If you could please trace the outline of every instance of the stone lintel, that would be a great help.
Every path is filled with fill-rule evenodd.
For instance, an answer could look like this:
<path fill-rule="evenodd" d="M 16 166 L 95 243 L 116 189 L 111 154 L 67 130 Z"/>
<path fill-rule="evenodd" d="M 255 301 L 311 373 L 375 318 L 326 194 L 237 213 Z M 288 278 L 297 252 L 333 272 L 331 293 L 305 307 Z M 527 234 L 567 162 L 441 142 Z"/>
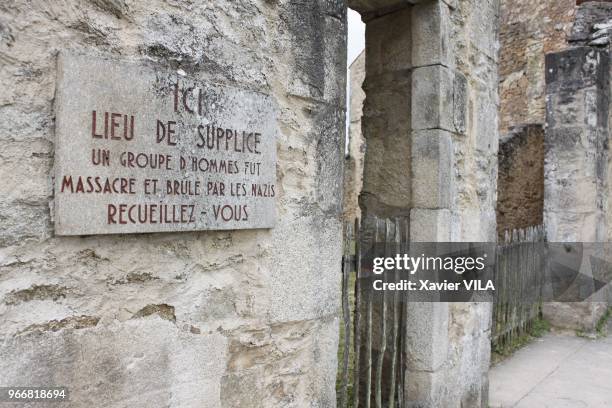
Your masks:
<path fill-rule="evenodd" d="M 406 7 L 423 2 L 429 2 L 433 0 L 348 0 L 348 7 L 360 13 L 364 21 L 368 21 L 374 18 L 391 13 Z"/>

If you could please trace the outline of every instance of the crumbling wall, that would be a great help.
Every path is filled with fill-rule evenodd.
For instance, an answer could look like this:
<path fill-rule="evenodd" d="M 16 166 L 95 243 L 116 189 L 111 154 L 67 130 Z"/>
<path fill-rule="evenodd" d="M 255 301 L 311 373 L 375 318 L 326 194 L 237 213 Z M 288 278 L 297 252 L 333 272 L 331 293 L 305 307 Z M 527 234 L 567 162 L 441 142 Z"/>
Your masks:
<path fill-rule="evenodd" d="M 353 62 L 349 68 L 349 86 L 350 91 L 349 96 L 350 100 L 349 115 L 349 137 L 348 150 L 345 164 L 344 183 L 344 202 L 343 211 L 345 220 L 350 221 L 360 217 L 361 213 L 358 202 L 358 198 L 363 184 L 363 175 L 364 157 L 366 146 L 362 131 L 362 117 L 365 94 L 362 87 L 365 77 L 365 50 Z"/>
<path fill-rule="evenodd" d="M 576 0 L 501 0 L 500 37 L 500 96 L 501 100 L 500 121 L 500 129 L 503 134 L 511 127 L 528 123 L 545 123 L 545 103 L 544 58 L 547 53 L 564 50 L 567 46 L 567 37 L 571 31 L 575 13 Z"/>
<path fill-rule="evenodd" d="M 544 129 L 542 125 L 526 125 L 512 129 L 510 133 L 501 138 L 498 157 L 499 161 L 497 213 L 497 228 L 499 237 L 502 238 L 505 230 L 524 228 L 530 226 L 541 225 L 543 221 L 544 189 Z"/>
<path fill-rule="evenodd" d="M 612 3 L 599 1 L 595 2 L 586 2 L 577 8 L 575 20 L 570 34 L 568 40 L 573 46 L 596 45 L 602 45 L 604 46 L 609 44 L 609 35 L 598 36 L 599 40 L 594 42 L 594 25 L 599 24 L 606 23 L 612 19 Z"/>
<path fill-rule="evenodd" d="M 606 242 L 608 230 L 606 211 L 608 207 L 608 159 L 610 82 L 610 56 L 608 50 L 585 46 L 570 49 L 566 51 L 547 55 L 546 61 L 547 103 L 547 124 L 545 138 L 545 154 L 544 181 L 545 185 L 544 222 L 548 242 Z M 596 324 L 607 308 L 607 302 L 593 302 L 589 300 L 583 303 L 543 304 L 543 314 L 554 326 L 591 331 L 595 330 Z"/>
<path fill-rule="evenodd" d="M 0 99 L 0 225 L 0 386 L 68 385 L 72 407 L 115 406 L 229 407 L 334 406 L 338 305 L 340 296 L 342 168 L 344 144 L 346 31 L 345 7 L 342 1 L 235 1 L 199 2 L 179 1 L 69 0 L 61 2 L 11 0 L 0 3 L 0 77 L 5 87 Z M 277 226 L 271 230 L 73 237 L 55 237 L 51 209 L 53 200 L 54 104 L 58 52 L 65 50 L 146 64 L 156 69 L 179 70 L 196 79 L 241 87 L 270 94 L 279 106 Z"/>
<path fill-rule="evenodd" d="M 577 46 L 590 46 L 594 49 L 600 48 L 604 49 L 609 48 L 611 41 L 610 26 L 612 26 L 612 3 L 599 1 L 597 2 L 585 2 L 577 9 L 576 20 L 569 38 L 572 45 Z M 607 203 L 604 209 L 607 226 L 606 238 L 609 242 L 612 238 L 612 225 L 609 221 L 612 210 L 612 200 L 609 199 L 610 193 L 610 183 L 607 183 L 606 192 Z M 612 170 L 612 162 L 608 154 L 607 174 L 611 174 Z M 608 117 L 608 128 L 609 130 L 610 117 Z M 609 115 L 612 115 L 612 109 L 609 109 Z M 612 70 L 612 63 L 609 68 Z M 612 74 L 608 74 L 611 78 Z M 608 146 L 610 142 L 608 139 Z"/>

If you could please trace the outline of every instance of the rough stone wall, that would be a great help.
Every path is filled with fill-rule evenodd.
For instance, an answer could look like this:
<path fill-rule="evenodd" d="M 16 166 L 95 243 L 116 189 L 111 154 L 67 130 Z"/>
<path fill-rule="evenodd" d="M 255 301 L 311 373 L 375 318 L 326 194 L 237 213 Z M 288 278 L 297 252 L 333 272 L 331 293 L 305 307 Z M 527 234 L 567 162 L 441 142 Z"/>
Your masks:
<path fill-rule="evenodd" d="M 460 94 L 462 80 L 453 85 L 455 106 L 463 104 L 459 111 L 464 112 L 465 119 L 455 111 L 453 120 L 457 129 L 453 134 L 451 202 L 453 202 L 451 235 L 452 241 L 494 242 L 496 237 L 497 163 L 499 132 L 499 114 L 500 98 L 496 85 L 499 80 L 498 70 L 499 58 L 499 0 L 477 1 L 473 0 L 456 1 L 457 9 L 451 8 L 449 38 L 450 49 L 453 50 L 455 69 L 459 72 L 458 78 L 465 77 L 466 96 Z"/>
<path fill-rule="evenodd" d="M 593 39 L 594 25 L 600 23 L 606 23 L 612 19 L 612 3 L 596 1 L 598 2 L 586 2 L 577 8 L 575 20 L 570 34 L 568 40 L 572 45 L 577 46 L 590 45 Z M 603 45 L 607 45 L 609 41 L 603 44 Z M 609 34 L 605 37 L 609 37 Z"/>
<path fill-rule="evenodd" d="M 608 1 L 599 1 L 597 2 L 586 2 L 578 8 L 575 22 L 570 40 L 574 45 L 589 45 L 595 48 L 607 49 L 609 53 L 612 36 L 609 28 L 612 21 L 612 2 Z M 605 213 L 605 222 L 607 226 L 607 231 L 604 238 L 609 242 L 612 242 L 612 201 L 610 197 L 612 186 L 608 179 L 604 185 L 604 195 L 605 199 L 602 205 Z M 612 135 L 610 131 L 610 123 L 612 123 L 612 107 L 608 106 L 608 135 L 607 146 L 609 147 Z M 592 318 L 585 321 L 590 322 L 598 320 L 602 312 L 601 307 L 592 309 Z M 612 172 L 612 158 L 609 153 L 609 148 L 607 149 L 607 178 Z M 612 288 L 609 284 L 605 289 L 608 293 L 608 306 L 612 306 Z M 612 62 L 609 68 L 610 69 L 608 78 L 612 78 Z M 580 320 L 581 314 L 575 314 Z M 612 88 L 612 82 L 607 85 Z M 585 324 L 583 320 L 580 324 Z"/>
<path fill-rule="evenodd" d="M 497 226 L 499 238 L 503 237 L 504 231 L 523 228 L 530 226 L 541 225 L 543 221 L 544 178 L 544 129 L 542 125 L 527 125 L 514 129 L 500 140 L 499 155 L 498 193 L 497 212 Z"/>
<path fill-rule="evenodd" d="M 547 124 L 545 138 L 545 154 L 544 181 L 545 185 L 544 222 L 548 242 L 603 242 L 607 240 L 608 176 L 609 150 L 610 56 L 608 51 L 590 47 L 578 47 L 563 52 L 547 55 L 546 62 L 547 104 Z M 543 315 L 555 326 L 593 332 L 599 319 L 607 309 L 607 302 L 586 302 L 579 303 L 549 303 L 543 305 Z M 601 289 L 603 295 L 608 288 Z"/>
<path fill-rule="evenodd" d="M 349 68 L 350 105 L 349 110 L 349 135 L 348 154 L 345 162 L 344 185 L 344 201 L 343 212 L 345 220 L 350 221 L 360 217 L 361 213 L 358 202 L 358 198 L 363 184 L 363 176 L 364 156 L 366 147 L 362 132 L 362 123 L 361 121 L 365 94 L 362 88 L 363 82 L 365 78 L 365 51 L 363 51 L 353 62 Z"/>
<path fill-rule="evenodd" d="M 455 56 L 452 63 L 458 73 L 465 78 L 466 95 L 461 95 L 462 82 L 454 82 L 455 104 L 463 99 L 465 118 L 455 112 L 453 121 L 457 130 L 452 135 L 452 150 L 451 219 L 450 235 L 451 241 L 492 242 L 496 241 L 497 160 L 500 98 L 498 92 L 499 36 L 499 0 L 461 0 L 450 3 L 449 55 Z M 486 406 L 488 402 L 488 372 L 490 361 L 490 335 L 491 305 L 484 303 L 458 303 L 450 305 L 448 361 L 453 368 L 450 373 L 455 380 L 455 388 L 463 390 L 462 394 L 449 393 L 450 401 L 462 401 L 457 406 Z"/>
<path fill-rule="evenodd" d="M 103 0 L 68 0 L 60 2 L 10 0 L 0 3 L 0 79 L 5 86 L 0 99 L 0 221 L 0 386 L 69 385 L 72 407 L 112 406 L 225 407 L 334 407 L 341 250 L 342 165 L 344 145 L 346 30 L 345 6 L 342 1 L 318 0 L 313 2 L 225 0 L 216 2 Z M 162 69 L 179 69 L 196 78 L 262 91 L 273 96 L 279 106 L 277 227 L 272 230 L 74 237 L 55 237 L 51 213 L 54 142 L 54 97 L 57 55 L 63 49 L 142 63 Z"/>
<path fill-rule="evenodd" d="M 528 123 L 545 123 L 545 114 L 544 57 L 548 53 L 567 49 L 567 37 L 570 33 L 574 19 L 576 0 L 501 0 L 500 38 L 500 94 L 501 100 L 500 129 L 503 134 L 511 127 Z"/>
<path fill-rule="evenodd" d="M 612 19 L 612 3 L 606 2 L 588 2 L 579 7 L 576 16 L 576 20 L 570 38 L 571 43 L 576 46 L 587 46 L 591 45 L 595 48 L 609 49 L 610 43 L 610 33 L 608 29 L 608 24 Z M 606 234 L 608 242 L 612 240 L 612 224 L 608 221 L 612 212 L 612 200 L 608 199 L 605 211 L 608 230 Z M 608 174 L 612 174 L 612 161 L 608 156 L 608 161 L 607 170 Z M 609 113 L 608 124 L 611 123 L 612 109 L 609 109 Z M 610 183 L 608 183 L 607 197 L 610 197 Z M 612 78 L 612 64 L 610 64 L 611 73 L 609 74 Z M 600 25 L 599 30 L 595 29 L 596 25 Z"/>
<path fill-rule="evenodd" d="M 612 156 L 608 149 L 607 173 L 608 177 L 607 184 L 607 205 L 605 209 L 606 218 L 607 226 L 607 230 L 606 234 L 607 242 L 612 242 L 612 182 L 610 182 L 609 178 L 612 173 Z M 609 106 L 608 117 L 608 148 L 610 148 L 612 141 L 612 129 L 610 129 L 610 125 L 612 122 L 612 106 Z M 612 307 L 612 287 L 609 291 L 610 297 L 610 307 Z M 609 69 L 610 68 L 609 78 L 612 78 L 612 63 L 611 61 Z M 610 94 L 612 94 L 612 79 L 610 81 Z"/>
<path fill-rule="evenodd" d="M 359 199 L 361 209 L 363 216 L 373 213 L 379 216 L 407 216 L 409 212 L 411 191 L 410 176 L 411 157 L 410 153 L 411 87 L 411 33 L 410 28 L 411 8 L 407 7 L 399 11 L 376 18 L 366 23 L 365 79 L 362 85 L 366 96 L 363 106 L 362 130 L 366 143 L 366 153 L 364 157 L 363 186 Z"/>
<path fill-rule="evenodd" d="M 590 2 L 607 3 L 612 2 L 612 0 L 576 0 L 576 4 L 579 5 Z"/>
<path fill-rule="evenodd" d="M 552 242 L 601 242 L 606 240 L 607 230 L 605 211 L 607 207 L 607 194 L 609 82 L 609 52 L 589 47 L 580 47 L 547 56 L 547 122 L 545 148 L 545 192 L 544 217 L 548 239 Z"/>

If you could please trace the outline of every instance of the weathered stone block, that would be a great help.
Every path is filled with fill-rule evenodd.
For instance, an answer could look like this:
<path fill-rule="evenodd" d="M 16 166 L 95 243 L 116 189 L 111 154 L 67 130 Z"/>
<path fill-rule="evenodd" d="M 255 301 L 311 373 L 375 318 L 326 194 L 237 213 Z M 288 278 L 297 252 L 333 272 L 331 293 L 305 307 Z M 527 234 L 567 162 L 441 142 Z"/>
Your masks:
<path fill-rule="evenodd" d="M 471 17 L 473 22 L 469 28 L 470 32 L 470 42 L 473 47 L 493 61 L 497 61 L 499 44 L 497 35 L 491 35 L 498 32 L 499 10 L 499 0 L 482 0 L 473 4 L 471 11 L 472 15 Z"/>
<path fill-rule="evenodd" d="M 592 33 L 593 26 L 598 23 L 604 23 L 609 21 L 612 10 L 612 4 L 601 1 L 588 1 L 576 8 L 575 21 L 568 39 L 570 43 L 583 44 L 587 44 Z"/>
<path fill-rule="evenodd" d="M 465 132 L 467 97 L 467 82 L 463 76 L 446 67 L 439 65 L 416 68 L 412 74 L 412 91 L 414 103 L 412 103 L 412 128 L 415 130 L 439 128 L 454 133 L 461 133 Z"/>
<path fill-rule="evenodd" d="M 412 76 L 412 93 L 414 102 L 412 105 L 412 128 L 416 130 L 421 129 L 425 129 L 442 128 L 448 130 L 452 129 L 449 115 L 444 115 L 449 113 L 452 105 L 452 78 L 448 69 L 440 66 L 430 66 L 414 69 Z"/>
<path fill-rule="evenodd" d="M 393 13 L 387 14 L 368 22 L 366 26 L 366 69 L 369 77 L 383 73 L 410 69 L 413 65 L 411 60 L 412 56 L 411 52 L 413 43 L 410 27 L 411 16 L 410 7 Z"/>
<path fill-rule="evenodd" d="M 327 379 L 336 378 L 337 365 L 335 359 L 325 358 L 330 353 L 337 353 L 339 321 L 335 316 L 323 320 L 287 322 L 269 327 L 264 326 L 243 328 L 232 334 L 229 345 L 229 360 L 227 370 L 221 384 L 221 399 L 223 408 L 245 407 L 250 408 L 262 408 L 286 406 L 290 400 L 293 406 L 335 407 L 335 382 Z M 304 371 L 305 365 L 312 368 Z"/>
<path fill-rule="evenodd" d="M 407 309 L 406 323 L 407 331 L 406 335 L 407 343 L 407 347 L 406 351 L 407 355 L 406 367 L 410 372 L 421 371 L 425 371 L 430 372 L 438 370 L 441 366 L 446 361 L 449 344 L 448 328 L 449 318 L 449 304 L 442 302 L 412 302 Z"/>
<path fill-rule="evenodd" d="M 546 80 L 547 94 L 559 91 L 563 91 L 567 92 L 591 86 L 596 86 L 604 92 L 609 92 L 607 85 L 610 64 L 608 51 L 589 47 L 578 47 L 555 53 L 547 54 L 545 62 L 546 72 Z"/>
<path fill-rule="evenodd" d="M 367 150 L 364 161 L 364 180 L 362 193 L 360 199 L 360 204 L 364 209 L 365 201 L 374 198 L 377 202 L 374 206 L 378 215 L 393 216 L 402 213 L 406 214 L 411 202 L 410 155 L 411 148 L 410 129 L 411 84 L 410 71 L 400 71 L 366 78 L 365 87 L 367 96 L 364 107 L 363 126 L 363 135 L 367 142 Z"/>
<path fill-rule="evenodd" d="M 461 73 L 456 71 L 454 72 L 453 87 L 453 122 L 455 131 L 460 134 L 466 134 L 467 128 L 468 83 L 466 77 Z M 497 123 L 497 105 L 493 103 L 493 107 L 490 107 L 491 111 L 487 114 L 483 115 L 483 120 L 485 117 L 488 122 Z M 490 132 L 490 137 L 495 137 L 496 131 Z"/>
<path fill-rule="evenodd" d="M 450 226 L 451 215 L 449 209 L 423 209 L 415 208 L 410 211 L 410 240 L 417 242 L 450 242 Z"/>
<path fill-rule="evenodd" d="M 423 208 L 449 208 L 451 203 L 452 141 L 450 133 L 436 129 L 432 130 L 414 131 L 412 138 L 412 199 L 414 207 Z"/>
<path fill-rule="evenodd" d="M 492 209 L 488 210 L 475 208 L 466 208 L 453 212 L 451 219 L 452 241 L 469 242 L 490 242 L 494 240 L 496 235 L 496 212 Z"/>
<path fill-rule="evenodd" d="M 593 212 L 585 213 L 577 213 L 565 211 L 560 211 L 550 208 L 545 203 L 544 218 L 544 224 L 546 227 L 546 234 L 550 237 L 555 237 L 553 242 L 598 242 L 603 236 L 597 232 L 597 228 L 591 227 L 601 221 L 601 216 Z"/>
<path fill-rule="evenodd" d="M 338 193 L 342 188 L 343 165 L 345 138 L 345 129 L 346 112 L 344 106 L 338 108 L 334 106 L 322 105 L 311 111 L 317 123 L 309 136 L 316 142 L 315 161 L 319 174 L 316 180 L 316 200 L 322 211 L 328 214 L 340 215 L 342 209 L 342 198 Z"/>
<path fill-rule="evenodd" d="M 584 143 L 590 146 L 595 146 L 600 138 L 597 134 L 602 132 L 607 132 L 609 99 L 607 93 L 601 88 L 594 86 L 581 89 L 563 89 L 548 95 L 547 100 L 547 124 L 549 129 L 556 132 L 566 129 L 570 130 L 580 128 L 584 133 Z"/>
<path fill-rule="evenodd" d="M 476 124 L 476 149 L 487 157 L 490 155 L 496 155 L 499 141 L 498 122 L 498 109 L 499 107 L 497 98 L 495 94 L 481 89 L 477 89 L 472 92 L 470 103 L 473 110 L 474 108 L 479 119 Z"/>
<path fill-rule="evenodd" d="M 287 20 L 287 24 L 282 29 L 283 35 L 276 39 L 276 43 L 289 43 L 298 44 L 302 46 L 286 48 L 286 53 L 294 59 L 294 64 L 288 67 L 286 75 L 280 76 L 277 80 L 286 81 L 286 86 L 289 93 L 312 101 L 323 101 L 338 107 L 345 106 L 346 87 L 345 76 L 337 74 L 345 69 L 346 61 L 346 9 L 342 0 L 315 0 L 309 3 L 291 2 L 279 8 L 283 13 L 278 21 Z"/>
<path fill-rule="evenodd" d="M 314 319 L 339 313 L 340 303 L 340 282 L 336 277 L 338 272 L 335 254 L 342 250 L 341 223 L 339 219 L 323 221 L 320 215 L 315 213 L 310 214 L 300 213 L 290 224 L 280 225 L 273 230 L 273 248 L 284 248 L 274 255 L 273 264 L 269 270 L 269 293 L 267 317 L 270 321 L 276 322 Z M 295 258 L 307 258 L 311 256 L 317 258 L 317 263 L 303 263 L 296 265 Z M 305 233 L 299 235 L 293 234 L 297 229 Z"/>
<path fill-rule="evenodd" d="M 444 406 L 450 406 L 440 402 L 444 399 L 446 393 L 444 391 L 448 386 L 448 381 L 447 376 L 443 369 L 435 372 L 420 371 L 414 372 L 407 372 L 406 374 L 411 379 L 405 384 L 406 408 L 434 408 Z"/>
<path fill-rule="evenodd" d="M 221 379 L 226 369 L 227 345 L 225 337 L 219 333 L 209 334 L 196 334 L 181 331 L 171 322 L 156 316 L 151 316 L 103 327 L 48 328 L 41 326 L 35 330 L 4 341 L 0 347 L 0 358 L 2 369 L 2 386 L 21 384 L 32 386 L 52 383 L 69 387 L 70 405 L 76 407 L 99 406 L 121 406 L 127 404 L 131 407 L 176 406 L 193 408 L 203 406 L 221 408 L 220 395 Z M 195 394 L 194 387 L 200 390 Z"/>
<path fill-rule="evenodd" d="M 429 1 L 411 7 L 412 56 L 412 63 L 413 67 L 419 67 L 438 64 L 446 66 L 453 66 L 454 62 L 453 56 L 450 47 L 450 14 L 448 5 L 442 1 Z"/>
<path fill-rule="evenodd" d="M 590 333 L 595 332 L 597 323 L 605 313 L 608 306 L 608 302 L 596 302 L 586 301 L 581 303 L 575 302 L 571 303 L 547 302 L 542 305 L 542 312 L 546 319 L 555 327 L 572 330 L 578 330 Z"/>

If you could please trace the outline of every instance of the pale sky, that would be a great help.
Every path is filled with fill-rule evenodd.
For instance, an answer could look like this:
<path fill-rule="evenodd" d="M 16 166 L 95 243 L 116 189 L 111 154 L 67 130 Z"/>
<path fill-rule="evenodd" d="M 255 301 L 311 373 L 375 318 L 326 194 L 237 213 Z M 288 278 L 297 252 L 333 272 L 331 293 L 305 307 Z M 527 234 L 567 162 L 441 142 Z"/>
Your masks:
<path fill-rule="evenodd" d="M 361 20 L 360 14 L 348 8 L 348 21 L 347 68 L 347 79 L 349 79 L 348 67 L 361 52 L 365 46 L 365 25 Z M 347 96 L 346 117 L 346 127 L 345 150 L 345 154 L 348 154 L 349 133 L 348 130 L 349 126 L 350 104 L 350 94 L 349 81 L 347 80 Z"/>
<path fill-rule="evenodd" d="M 347 62 L 349 66 L 365 47 L 365 24 L 361 20 L 360 14 L 348 8 L 348 55 Z"/>

